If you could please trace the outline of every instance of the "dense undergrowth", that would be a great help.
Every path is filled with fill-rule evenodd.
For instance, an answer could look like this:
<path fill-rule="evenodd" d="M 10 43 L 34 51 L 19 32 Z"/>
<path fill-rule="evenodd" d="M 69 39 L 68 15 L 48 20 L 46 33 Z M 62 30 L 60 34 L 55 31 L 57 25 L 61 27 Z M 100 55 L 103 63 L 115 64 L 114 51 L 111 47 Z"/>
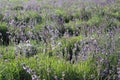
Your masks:
<path fill-rule="evenodd" d="M 20 0 L 1 0 L 0 3 L 0 80 L 119 80 L 120 78 L 120 20 L 120 0 L 89 0 L 85 1 L 81 0 L 72 0 L 74 1 L 66 0 Z"/>

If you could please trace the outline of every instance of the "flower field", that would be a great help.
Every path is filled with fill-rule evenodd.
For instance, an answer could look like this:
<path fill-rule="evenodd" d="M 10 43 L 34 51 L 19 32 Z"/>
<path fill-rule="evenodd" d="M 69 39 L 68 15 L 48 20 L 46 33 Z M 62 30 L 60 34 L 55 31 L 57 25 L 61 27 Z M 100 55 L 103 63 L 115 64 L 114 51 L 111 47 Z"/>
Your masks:
<path fill-rule="evenodd" d="M 120 4 L 120 0 L 0 0 L 0 80 L 120 80 Z"/>

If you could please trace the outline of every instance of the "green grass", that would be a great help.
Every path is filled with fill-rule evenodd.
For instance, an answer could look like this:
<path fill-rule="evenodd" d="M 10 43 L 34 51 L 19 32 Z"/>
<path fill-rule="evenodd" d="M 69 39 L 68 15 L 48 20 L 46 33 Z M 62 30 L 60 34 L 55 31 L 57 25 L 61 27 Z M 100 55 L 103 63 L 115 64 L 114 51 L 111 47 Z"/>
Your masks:
<path fill-rule="evenodd" d="M 65 75 L 66 80 L 73 80 L 74 78 L 79 79 L 83 78 L 82 76 L 84 75 L 80 73 L 85 72 L 87 76 L 88 73 L 89 75 L 89 72 L 92 67 L 90 63 L 91 63 L 91 60 L 87 60 L 83 62 L 79 62 L 78 64 L 70 64 L 70 62 L 67 62 L 63 59 L 59 59 L 56 57 L 50 57 L 46 55 L 40 54 L 35 56 L 34 57 L 26 58 L 23 57 L 23 58 L 18 57 L 14 59 L 12 59 L 8 57 L 7 61 L 6 61 L 3 59 L 1 59 L 0 66 L 1 66 L 0 68 L 1 80 L 3 80 L 3 78 L 12 80 L 15 79 L 20 80 L 19 77 L 21 77 L 20 73 L 22 69 L 22 64 L 24 63 L 31 68 L 36 71 L 38 75 L 40 75 L 41 78 L 43 78 L 47 79 L 47 69 L 50 69 L 50 74 L 51 76 L 48 76 L 49 77 L 50 77 L 49 79 L 54 79 L 53 78 L 52 76 L 56 76 L 55 75 L 55 74 L 60 77 L 62 77 L 62 72 L 65 72 L 66 77 Z"/>

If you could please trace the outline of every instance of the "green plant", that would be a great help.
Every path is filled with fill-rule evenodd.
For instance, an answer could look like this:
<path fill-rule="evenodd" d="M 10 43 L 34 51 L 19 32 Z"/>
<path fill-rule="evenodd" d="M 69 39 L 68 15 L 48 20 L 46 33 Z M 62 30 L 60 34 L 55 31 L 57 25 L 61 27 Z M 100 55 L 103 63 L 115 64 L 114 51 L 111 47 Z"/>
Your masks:
<path fill-rule="evenodd" d="M 7 32 L 8 32 L 8 30 L 7 26 L 5 22 L 0 22 L 0 35 L 1 33 L 0 37 L 1 41 L 0 39 L 0 43 L 2 43 L 2 45 L 8 45 L 9 43 L 9 36 Z"/>

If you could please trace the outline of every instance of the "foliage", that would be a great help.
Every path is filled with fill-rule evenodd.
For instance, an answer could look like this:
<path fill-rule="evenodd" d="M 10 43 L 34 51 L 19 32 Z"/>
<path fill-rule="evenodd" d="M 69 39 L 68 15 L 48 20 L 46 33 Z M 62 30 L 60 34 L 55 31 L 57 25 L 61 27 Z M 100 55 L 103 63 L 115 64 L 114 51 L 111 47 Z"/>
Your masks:
<path fill-rule="evenodd" d="M 81 0 L 35 0 L 1 0 L 0 3 L 0 61 L 0 80 L 58 80 L 120 80 L 120 44 L 120 4 L 120 0 L 89 0 L 85 1 Z"/>

